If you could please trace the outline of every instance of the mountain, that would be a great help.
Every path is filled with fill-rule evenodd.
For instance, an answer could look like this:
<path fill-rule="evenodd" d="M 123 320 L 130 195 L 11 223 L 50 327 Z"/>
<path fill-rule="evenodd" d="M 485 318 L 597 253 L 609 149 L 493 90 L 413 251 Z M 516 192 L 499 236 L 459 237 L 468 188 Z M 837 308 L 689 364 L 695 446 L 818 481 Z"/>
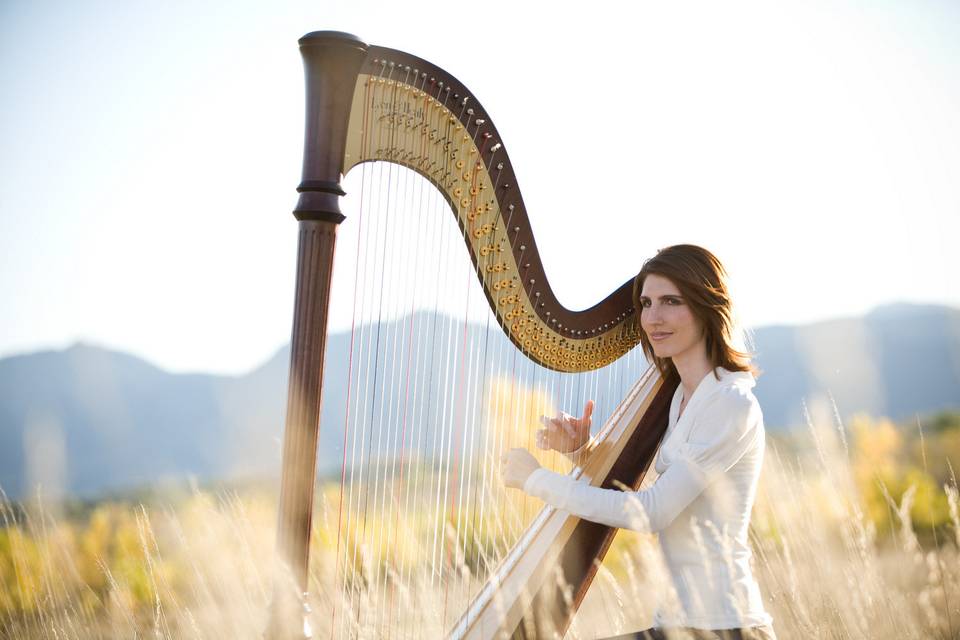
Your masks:
<path fill-rule="evenodd" d="M 230 430 L 224 415 L 224 401 L 229 399 L 232 381 L 211 375 L 172 375 L 133 356 L 80 344 L 60 352 L 45 352 L 0 359 L 0 485 L 10 495 L 17 496 L 38 481 L 48 486 L 61 483 L 71 493 L 87 495 L 114 488 L 148 484 L 193 473 L 204 476 L 220 472 L 222 444 Z"/>
<path fill-rule="evenodd" d="M 794 426 L 803 422 L 802 399 L 809 405 L 834 405 L 843 418 L 859 411 L 900 421 L 941 410 L 960 408 L 960 310 L 941 306 L 896 304 L 878 308 L 862 317 L 830 320 L 797 327 L 775 326 L 758 329 L 755 333 L 756 359 L 763 372 L 757 383 L 756 394 L 763 408 L 766 424 L 776 427 Z"/>
<path fill-rule="evenodd" d="M 20 497 L 38 483 L 78 496 L 92 496 L 192 477 L 205 480 L 278 475 L 290 348 L 286 347 L 249 374 L 235 377 L 192 374 L 171 374 L 133 356 L 80 343 L 63 351 L 48 351 L 0 359 L 0 486 L 10 497 Z M 836 409 L 842 417 L 861 411 L 901 420 L 945 409 L 960 409 L 960 310 L 937 306 L 891 305 L 857 318 L 838 319 L 801 326 L 771 326 L 754 331 L 754 348 L 762 373 L 756 389 L 769 429 L 802 425 L 804 404 L 814 413 Z M 326 383 L 317 462 L 321 473 L 337 473 L 342 459 L 347 392 L 344 375 L 353 349 L 379 353 L 378 369 L 367 375 L 387 406 L 404 406 L 411 414 L 425 409 L 431 398 L 444 397 L 444 363 L 451 341 L 417 347 L 438 374 L 418 383 L 420 391 L 408 405 L 403 405 L 399 371 L 408 340 L 403 339 L 407 318 L 383 325 L 380 334 L 364 328 L 352 344 L 348 333 L 332 334 L 328 340 Z M 473 350 L 505 348 L 501 332 L 468 331 Z M 417 315 L 416 326 L 435 324 L 452 337 L 458 326 L 443 317 Z M 379 453 L 389 453 L 393 444 L 385 443 Z"/>

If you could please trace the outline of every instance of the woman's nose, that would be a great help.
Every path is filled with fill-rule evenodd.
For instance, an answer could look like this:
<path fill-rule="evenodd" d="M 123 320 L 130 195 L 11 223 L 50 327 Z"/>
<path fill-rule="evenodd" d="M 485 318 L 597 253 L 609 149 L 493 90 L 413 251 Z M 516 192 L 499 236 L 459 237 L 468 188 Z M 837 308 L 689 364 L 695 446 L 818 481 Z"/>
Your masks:
<path fill-rule="evenodd" d="M 656 305 L 652 305 L 645 310 L 645 319 L 650 323 L 659 323 L 661 319 L 660 309 Z"/>

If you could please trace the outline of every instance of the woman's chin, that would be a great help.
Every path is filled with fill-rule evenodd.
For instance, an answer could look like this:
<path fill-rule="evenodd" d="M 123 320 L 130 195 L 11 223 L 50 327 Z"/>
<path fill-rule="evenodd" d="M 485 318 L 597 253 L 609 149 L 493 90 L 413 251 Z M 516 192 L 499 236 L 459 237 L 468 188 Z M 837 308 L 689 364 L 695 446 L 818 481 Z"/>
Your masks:
<path fill-rule="evenodd" d="M 670 358 L 674 353 L 672 349 L 658 348 L 654 345 L 653 351 L 654 355 L 659 358 L 664 359 Z"/>

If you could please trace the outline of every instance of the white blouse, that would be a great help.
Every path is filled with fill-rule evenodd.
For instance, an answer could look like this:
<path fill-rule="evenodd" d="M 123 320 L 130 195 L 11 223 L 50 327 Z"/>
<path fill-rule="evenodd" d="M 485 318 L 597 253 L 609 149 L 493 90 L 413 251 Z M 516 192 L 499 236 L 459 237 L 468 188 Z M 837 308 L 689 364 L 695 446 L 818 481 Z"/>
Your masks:
<path fill-rule="evenodd" d="M 752 573 L 748 529 L 764 453 L 764 430 L 761 409 L 751 390 L 756 382 L 751 374 L 719 368 L 703 377 L 678 419 L 683 392 L 680 384 L 671 403 L 668 427 L 655 461 L 655 469 L 660 475 L 650 487 L 633 492 L 597 488 L 542 468 L 537 470 L 526 480 L 524 491 L 580 518 L 616 527 L 657 533 L 664 559 L 678 595 L 679 609 L 659 607 L 654 623 L 658 628 L 683 626 L 704 629 L 730 629 L 771 624 Z"/>

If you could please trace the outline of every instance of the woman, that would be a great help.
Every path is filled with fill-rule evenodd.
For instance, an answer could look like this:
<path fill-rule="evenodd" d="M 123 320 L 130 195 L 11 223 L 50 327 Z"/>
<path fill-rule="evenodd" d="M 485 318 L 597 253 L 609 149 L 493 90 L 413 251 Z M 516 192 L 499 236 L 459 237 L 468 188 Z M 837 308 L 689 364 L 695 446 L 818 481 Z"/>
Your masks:
<path fill-rule="evenodd" d="M 622 638 L 665 638 L 665 630 L 682 629 L 694 638 L 776 638 L 751 571 L 748 527 L 764 453 L 764 431 L 761 410 L 751 390 L 755 383 L 749 355 L 734 346 L 735 328 L 725 269 L 708 250 L 690 244 L 666 247 L 644 265 L 634 282 L 634 303 L 640 311 L 642 349 L 664 376 L 677 372 L 681 381 L 672 400 L 667 431 L 655 460 L 657 480 L 645 490 L 629 492 L 597 488 L 545 469 L 525 449 L 514 449 L 503 456 L 504 482 L 574 515 L 611 526 L 656 533 L 679 602 L 672 612 L 659 607 L 654 627 Z M 576 459 L 588 440 L 593 402 L 588 402 L 582 419 L 565 416 L 549 420 L 537 435 L 539 448 L 559 450 Z"/>

